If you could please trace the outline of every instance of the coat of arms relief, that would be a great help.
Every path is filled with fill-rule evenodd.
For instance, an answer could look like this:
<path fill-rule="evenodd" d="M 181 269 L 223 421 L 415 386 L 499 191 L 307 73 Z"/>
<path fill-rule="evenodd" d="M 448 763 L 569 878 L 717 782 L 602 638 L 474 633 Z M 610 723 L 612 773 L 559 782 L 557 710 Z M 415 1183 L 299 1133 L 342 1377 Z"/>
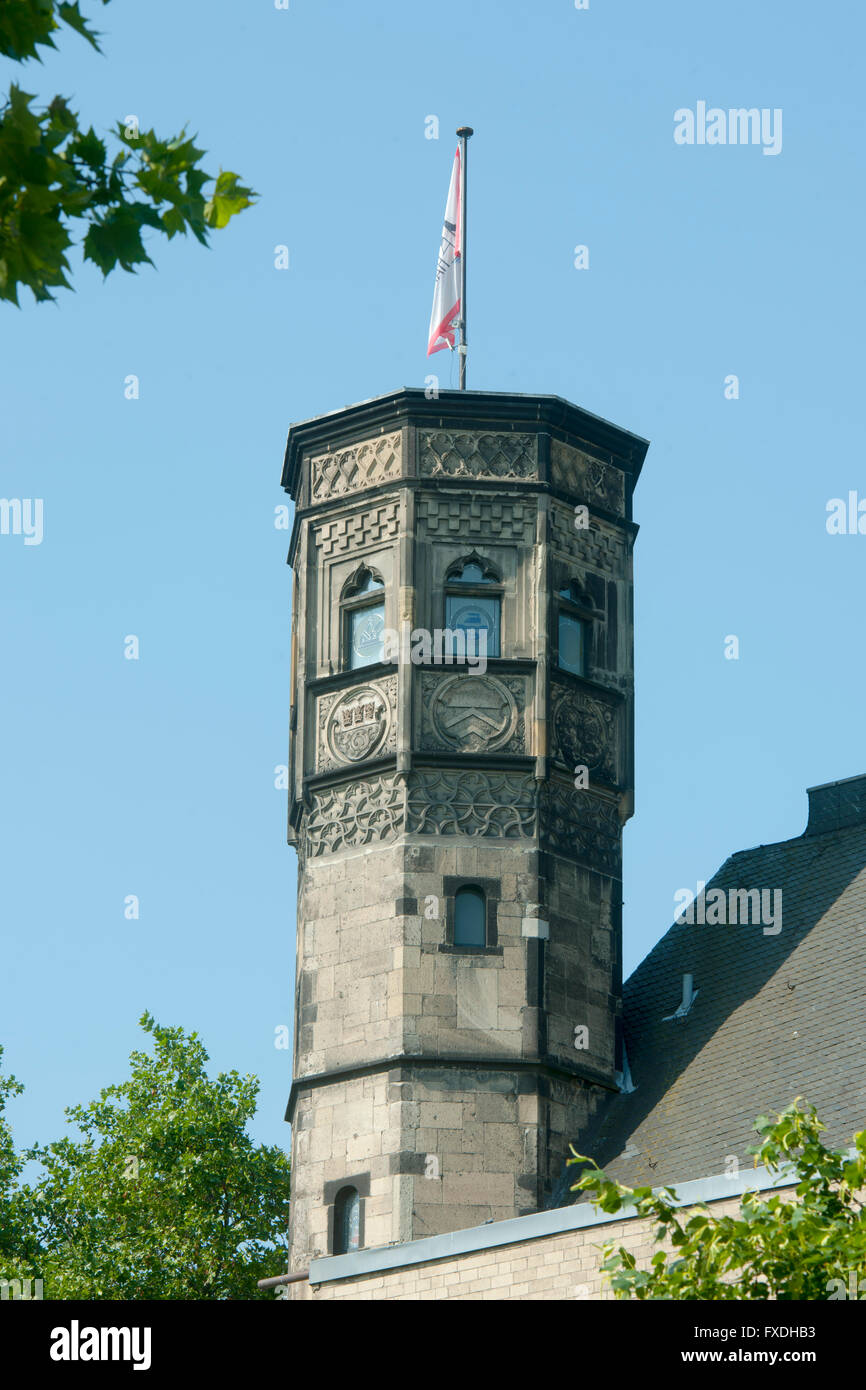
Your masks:
<path fill-rule="evenodd" d="M 317 771 L 322 772 L 392 752 L 396 745 L 396 726 L 394 711 L 396 700 L 397 680 L 396 676 L 345 691 L 329 693 L 318 697 L 318 730 Z"/>

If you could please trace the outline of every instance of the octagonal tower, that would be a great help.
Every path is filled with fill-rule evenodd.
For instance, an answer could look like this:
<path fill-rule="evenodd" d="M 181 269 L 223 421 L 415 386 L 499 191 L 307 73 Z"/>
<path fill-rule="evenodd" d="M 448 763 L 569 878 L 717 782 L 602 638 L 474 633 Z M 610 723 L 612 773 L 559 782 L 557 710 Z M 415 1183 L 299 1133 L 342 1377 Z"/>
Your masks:
<path fill-rule="evenodd" d="M 303 1270 L 313 1257 L 436 1234 L 539 1210 L 549 1203 L 574 1135 L 605 1093 L 617 1087 L 621 982 L 621 835 L 633 807 L 632 495 L 648 443 L 556 397 L 405 389 L 291 427 L 282 482 L 297 506 L 289 558 L 294 571 L 289 836 L 299 859 L 294 1077 L 287 1116 L 292 1122 L 291 1268 Z"/>

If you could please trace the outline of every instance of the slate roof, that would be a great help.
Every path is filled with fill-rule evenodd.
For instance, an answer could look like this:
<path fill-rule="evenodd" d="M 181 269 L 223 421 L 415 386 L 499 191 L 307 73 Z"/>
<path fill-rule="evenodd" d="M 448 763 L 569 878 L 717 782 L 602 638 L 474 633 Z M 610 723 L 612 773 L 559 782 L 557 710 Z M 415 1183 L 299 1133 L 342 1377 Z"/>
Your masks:
<path fill-rule="evenodd" d="M 577 1151 L 591 1155 L 608 1175 L 628 1185 L 677 1183 L 724 1173 L 733 1154 L 742 1170 L 752 1166 L 753 1122 L 758 1114 L 779 1112 L 798 1095 L 814 1104 L 827 1127 L 825 1142 L 847 1148 L 855 1131 L 866 1126 L 866 776 L 811 789 L 809 826 L 801 837 L 732 854 L 706 887 L 782 889 L 782 927 L 777 935 L 764 934 L 762 925 L 673 925 L 624 985 L 624 1035 L 634 1092 L 613 1097 L 583 1134 L 574 1137 Z M 685 973 L 692 974 L 697 995 L 685 1018 L 663 1022 L 681 1004 Z M 558 1201 L 568 1203 L 567 1186 Z"/>

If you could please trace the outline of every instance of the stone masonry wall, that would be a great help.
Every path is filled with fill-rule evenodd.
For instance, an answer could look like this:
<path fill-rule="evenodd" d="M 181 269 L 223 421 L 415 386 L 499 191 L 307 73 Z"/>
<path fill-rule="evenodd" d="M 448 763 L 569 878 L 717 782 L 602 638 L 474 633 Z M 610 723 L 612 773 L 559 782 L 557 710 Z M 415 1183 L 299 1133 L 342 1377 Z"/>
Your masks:
<path fill-rule="evenodd" d="M 298 989 L 297 1096 L 293 1120 L 293 1190 L 291 1244 L 295 1269 L 331 1252 L 329 1222 L 336 1183 L 357 1185 L 363 1196 L 364 1247 L 407 1240 L 536 1211 L 548 1198 L 560 1177 L 569 1142 L 605 1092 L 581 1080 L 508 1069 L 502 1062 L 535 1059 L 540 1048 L 538 969 L 545 970 L 542 943 L 554 969 L 552 989 L 562 991 L 568 1007 L 552 999 L 555 1038 L 566 1061 L 573 1050 L 573 1023 L 590 1021 L 591 1050 L 573 1057 L 610 1067 L 611 1041 L 594 1021 L 606 1017 L 609 933 L 562 920 L 562 935 L 572 943 L 558 950 L 523 934 L 525 918 L 538 913 L 537 854 L 529 847 L 403 837 L 395 843 L 343 850 L 306 862 L 302 876 Z M 503 897 L 496 903 L 496 949 L 485 955 L 447 949 L 447 879 L 495 879 Z M 597 923 L 601 896 L 610 897 L 607 882 L 564 864 L 560 867 L 563 911 L 579 905 Z M 350 1074 L 304 1088 L 304 1077 L 337 1070 Z M 476 1059 L 436 1067 L 435 1058 Z M 351 1071 L 377 1064 L 383 1069 L 358 1076 Z M 411 1055 L 424 1055 L 429 1065 L 412 1067 Z M 484 1055 L 498 1065 L 484 1068 Z"/>

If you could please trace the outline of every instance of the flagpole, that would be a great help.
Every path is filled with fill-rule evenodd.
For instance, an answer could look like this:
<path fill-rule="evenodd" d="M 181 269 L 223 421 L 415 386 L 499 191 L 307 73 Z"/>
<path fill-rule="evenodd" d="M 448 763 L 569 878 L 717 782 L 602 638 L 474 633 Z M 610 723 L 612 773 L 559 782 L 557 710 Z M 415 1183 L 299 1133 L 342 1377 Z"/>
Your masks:
<path fill-rule="evenodd" d="M 467 352 L 466 273 L 466 263 L 467 153 L 468 139 L 475 133 L 471 127 L 463 126 L 455 131 L 460 140 L 461 157 L 460 174 L 460 301 L 461 307 L 459 323 L 460 341 L 458 346 L 459 360 L 459 390 L 466 390 Z"/>

